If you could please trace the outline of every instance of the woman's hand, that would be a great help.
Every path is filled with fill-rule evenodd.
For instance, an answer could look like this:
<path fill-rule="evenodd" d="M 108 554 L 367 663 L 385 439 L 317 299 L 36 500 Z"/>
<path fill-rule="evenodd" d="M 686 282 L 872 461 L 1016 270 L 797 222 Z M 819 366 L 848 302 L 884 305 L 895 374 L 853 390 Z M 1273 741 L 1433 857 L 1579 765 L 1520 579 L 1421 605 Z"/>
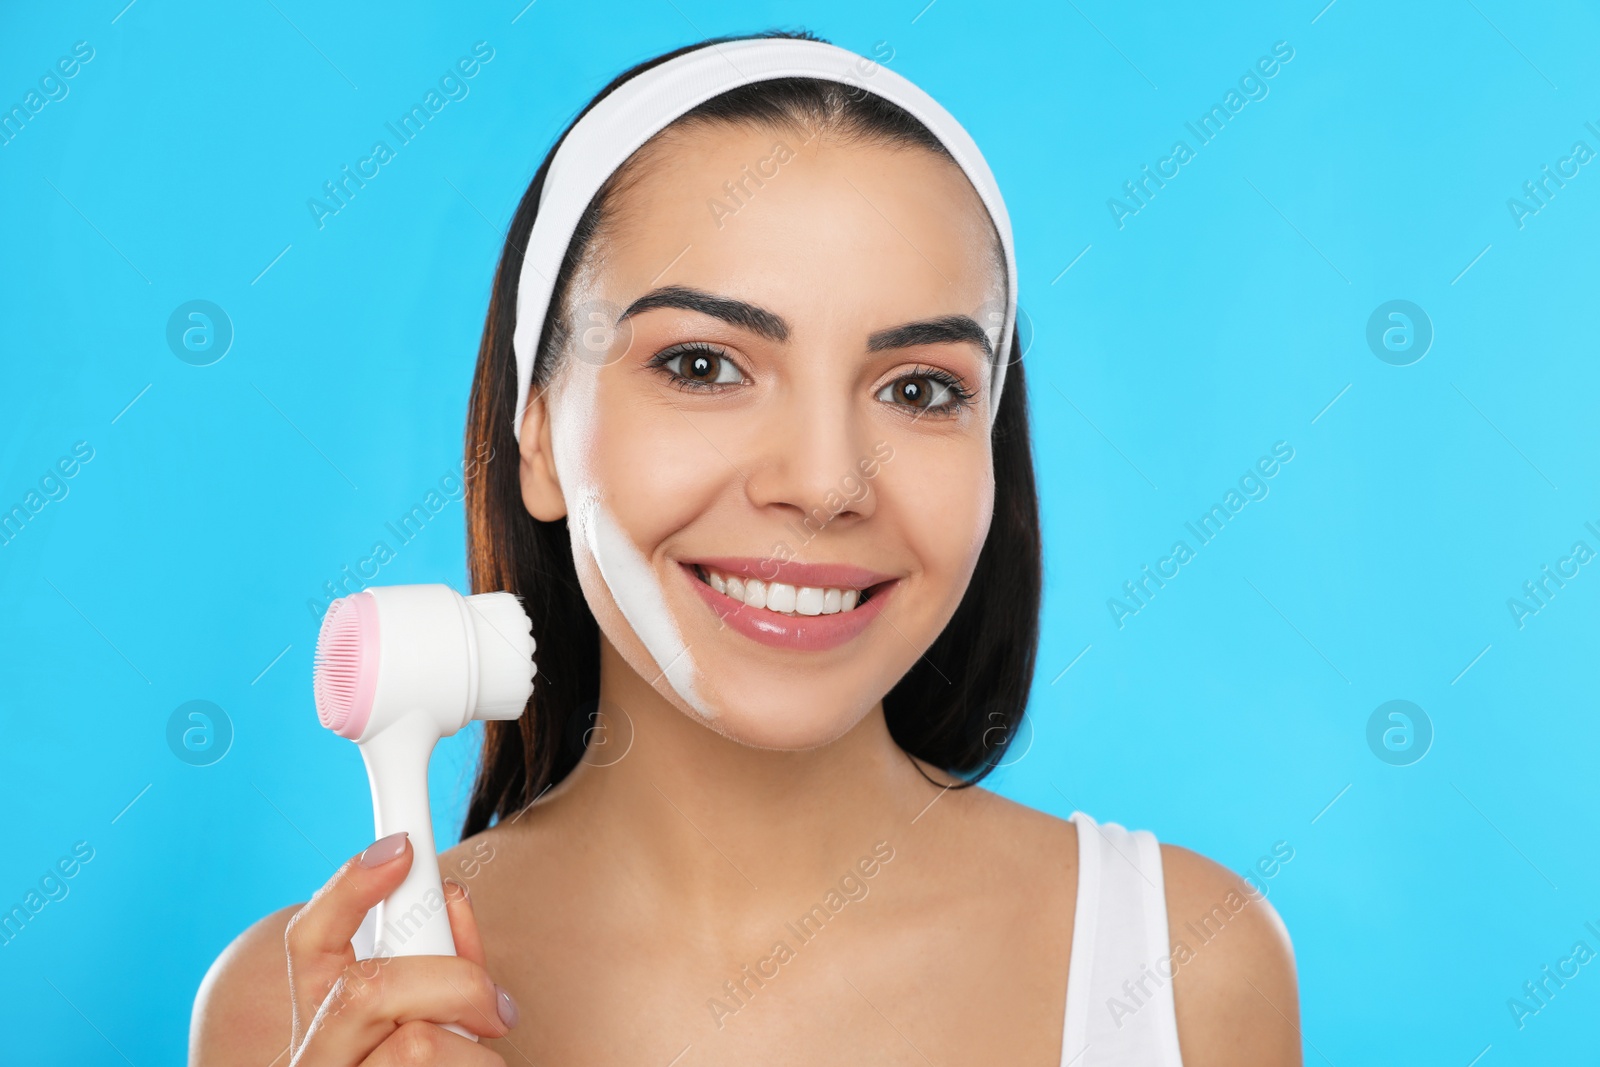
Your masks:
<path fill-rule="evenodd" d="M 458 955 L 356 959 L 351 941 L 367 912 L 400 884 L 414 859 L 408 836 L 394 833 L 345 863 L 290 920 L 285 935 L 292 1000 L 291 1067 L 351 1067 L 362 1064 L 385 1067 L 415 1064 L 504 1065 L 501 1056 L 443 1027 L 453 1023 L 481 1037 L 503 1037 L 517 1021 L 516 1003 L 488 976 L 480 937 L 465 886 L 450 879 L 444 883 L 448 915 Z"/>

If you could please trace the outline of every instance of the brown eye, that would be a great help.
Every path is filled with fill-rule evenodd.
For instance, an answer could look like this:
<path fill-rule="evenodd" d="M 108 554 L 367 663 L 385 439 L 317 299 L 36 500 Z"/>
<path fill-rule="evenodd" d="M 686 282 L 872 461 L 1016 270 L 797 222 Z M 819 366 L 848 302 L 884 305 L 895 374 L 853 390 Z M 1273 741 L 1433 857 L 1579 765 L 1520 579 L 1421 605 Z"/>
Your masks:
<path fill-rule="evenodd" d="M 932 395 L 932 391 L 926 387 L 924 381 L 917 379 L 907 379 L 897 385 L 895 392 L 897 401 L 914 407 L 926 407 Z"/>
<path fill-rule="evenodd" d="M 742 384 L 745 379 L 737 364 L 719 352 L 699 349 L 671 353 L 658 364 L 682 384 L 700 386 Z"/>
<path fill-rule="evenodd" d="M 885 386 L 878 394 L 878 399 L 897 405 L 923 410 L 941 408 L 948 405 L 954 396 L 954 392 L 949 385 L 925 375 L 915 375 L 899 379 Z"/>

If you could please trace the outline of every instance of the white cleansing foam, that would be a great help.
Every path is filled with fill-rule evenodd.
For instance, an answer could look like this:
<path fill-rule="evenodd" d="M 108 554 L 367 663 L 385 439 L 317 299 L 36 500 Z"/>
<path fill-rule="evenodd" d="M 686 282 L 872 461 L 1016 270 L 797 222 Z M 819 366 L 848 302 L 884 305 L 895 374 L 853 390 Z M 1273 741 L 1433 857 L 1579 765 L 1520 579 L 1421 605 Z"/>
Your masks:
<path fill-rule="evenodd" d="M 583 534 L 605 582 L 628 624 L 640 638 L 668 683 L 679 696 L 705 718 L 715 718 L 715 712 L 701 700 L 696 689 L 694 664 L 667 608 L 660 582 L 649 562 L 616 523 L 599 499 L 591 498 L 584 503 L 582 519 Z"/>

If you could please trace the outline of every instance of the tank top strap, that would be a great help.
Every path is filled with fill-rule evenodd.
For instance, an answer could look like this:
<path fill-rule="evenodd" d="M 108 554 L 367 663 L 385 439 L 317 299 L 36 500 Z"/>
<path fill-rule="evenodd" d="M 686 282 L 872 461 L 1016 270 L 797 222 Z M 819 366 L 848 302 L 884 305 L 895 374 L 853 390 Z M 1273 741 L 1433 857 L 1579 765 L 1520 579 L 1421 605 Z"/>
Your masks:
<path fill-rule="evenodd" d="M 1173 964 L 1169 940 L 1162 861 L 1158 842 L 1149 831 L 1129 831 L 1114 823 L 1098 824 L 1082 811 L 1070 816 L 1079 833 L 1079 876 L 1068 978 L 1061 1067 L 1181 1067 L 1172 984 Z"/>

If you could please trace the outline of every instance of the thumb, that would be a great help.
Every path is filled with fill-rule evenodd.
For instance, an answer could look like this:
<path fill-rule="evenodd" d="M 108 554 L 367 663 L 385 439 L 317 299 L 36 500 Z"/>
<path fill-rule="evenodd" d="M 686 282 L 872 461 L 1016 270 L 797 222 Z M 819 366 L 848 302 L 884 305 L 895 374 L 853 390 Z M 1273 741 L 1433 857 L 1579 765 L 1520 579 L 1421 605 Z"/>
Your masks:
<path fill-rule="evenodd" d="M 457 955 L 485 967 L 487 963 L 481 938 L 469 892 L 465 884 L 453 878 L 446 878 L 443 883 L 448 915 Z"/>

